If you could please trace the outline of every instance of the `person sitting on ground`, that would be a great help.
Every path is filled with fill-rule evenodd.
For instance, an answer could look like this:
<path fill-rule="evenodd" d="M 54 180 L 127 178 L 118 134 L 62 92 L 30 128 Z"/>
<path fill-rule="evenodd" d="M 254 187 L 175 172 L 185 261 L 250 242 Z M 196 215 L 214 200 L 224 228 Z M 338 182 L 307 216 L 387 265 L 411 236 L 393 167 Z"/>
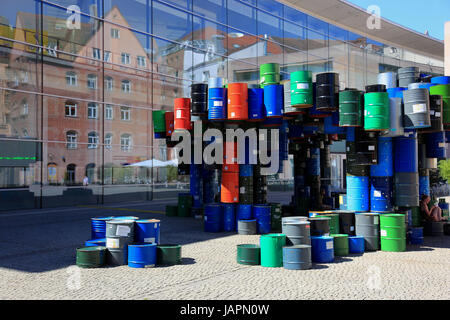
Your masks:
<path fill-rule="evenodd" d="M 428 208 L 428 204 L 431 200 L 431 198 L 427 195 L 422 195 L 422 197 L 420 203 L 420 208 L 422 213 L 427 221 L 439 222 L 440 221 L 444 221 L 446 220 L 442 218 L 442 211 L 440 207 L 439 208 L 438 203 L 436 200 L 433 204 L 433 205 L 431 209 Z"/>

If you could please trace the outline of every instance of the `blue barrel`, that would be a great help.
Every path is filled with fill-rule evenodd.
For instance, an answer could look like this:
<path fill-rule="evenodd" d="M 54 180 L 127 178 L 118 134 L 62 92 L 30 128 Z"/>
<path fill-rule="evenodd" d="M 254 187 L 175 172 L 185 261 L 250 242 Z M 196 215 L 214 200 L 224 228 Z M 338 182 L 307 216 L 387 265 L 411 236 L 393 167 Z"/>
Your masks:
<path fill-rule="evenodd" d="M 353 176 L 347 175 L 346 179 L 347 183 L 347 209 L 351 211 L 362 212 L 370 210 L 369 203 L 369 177 L 357 176 Z"/>
<path fill-rule="evenodd" d="M 227 88 L 209 88 L 208 91 L 208 119 L 214 121 L 222 121 L 227 118 Z"/>
<path fill-rule="evenodd" d="M 263 91 L 264 89 L 264 96 L 265 116 L 268 118 L 277 117 L 281 117 L 284 103 L 284 89 L 283 85 L 275 84 L 271 85 L 265 85 Z"/>
<path fill-rule="evenodd" d="M 349 245 L 349 253 L 356 253 L 354 254 L 360 253 L 364 253 L 365 249 L 365 242 L 364 237 L 360 236 L 350 236 L 348 237 Z"/>
<path fill-rule="evenodd" d="M 378 165 L 370 165 L 370 175 L 377 177 L 392 177 L 394 173 L 393 170 L 393 143 L 392 138 L 380 137 L 378 139 Z"/>
<path fill-rule="evenodd" d="M 166 136 L 165 132 L 160 132 L 162 133 L 156 132 L 154 134 L 154 138 L 157 139 L 162 139 L 166 138 Z"/>
<path fill-rule="evenodd" d="M 446 157 L 446 153 L 445 134 L 444 132 L 435 132 L 431 133 L 427 133 L 425 134 L 426 146 L 426 157 L 429 158 L 436 158 L 440 159 Z"/>
<path fill-rule="evenodd" d="M 423 243 L 423 227 L 416 227 L 411 229 L 409 233 L 409 240 L 410 244 L 417 245 L 422 245 Z"/>
<path fill-rule="evenodd" d="M 271 229 L 271 207 L 268 205 L 253 205 L 253 216 L 256 220 L 257 224 L 257 233 L 259 234 L 263 234 L 270 233 Z"/>
<path fill-rule="evenodd" d="M 115 218 L 111 216 L 109 217 L 103 217 L 91 218 L 91 239 L 93 240 L 106 238 L 106 221 L 113 219 Z"/>
<path fill-rule="evenodd" d="M 232 203 L 224 203 L 223 206 L 223 219 L 222 223 L 223 227 L 223 231 L 227 231 L 228 232 L 232 231 L 236 231 L 236 205 Z"/>
<path fill-rule="evenodd" d="M 439 77 L 434 77 L 430 79 L 431 83 L 438 85 L 445 85 L 450 84 L 450 76 L 437 76 Z"/>
<path fill-rule="evenodd" d="M 262 127 L 268 127 L 272 128 L 272 127 L 276 128 L 280 127 L 282 123 L 282 119 L 281 117 L 277 118 L 272 118 L 272 117 L 270 118 L 265 118 L 263 122 L 262 123 Z"/>
<path fill-rule="evenodd" d="M 249 88 L 248 91 L 248 119 L 254 121 L 258 120 L 262 121 L 264 118 L 264 89 L 260 88 Z"/>
<path fill-rule="evenodd" d="M 253 165 L 247 164 L 243 164 L 239 166 L 239 176 L 244 177 L 248 177 L 253 176 Z"/>
<path fill-rule="evenodd" d="M 346 127 L 346 141 L 349 142 L 355 142 L 356 130 L 356 128 L 354 127 Z"/>
<path fill-rule="evenodd" d="M 309 175 L 314 176 L 320 176 L 320 148 L 310 148 L 310 155 L 307 159 L 307 171 Z"/>
<path fill-rule="evenodd" d="M 288 152 L 288 134 L 289 128 L 288 121 L 284 120 L 283 120 L 279 130 L 279 157 L 280 163 L 285 160 L 288 160 L 289 153 Z"/>
<path fill-rule="evenodd" d="M 192 197 L 193 201 L 192 203 L 194 208 L 195 207 L 203 207 L 203 188 L 202 183 L 203 185 L 202 172 L 202 165 L 200 164 L 195 164 L 191 163 L 190 166 L 190 193 Z"/>
<path fill-rule="evenodd" d="M 396 88 L 391 88 L 387 89 L 387 91 L 389 98 L 401 98 L 403 101 L 403 91 L 408 89 L 404 87 L 398 87 Z"/>
<path fill-rule="evenodd" d="M 409 132 L 409 137 L 398 137 L 394 138 L 394 166 L 395 172 L 400 172 L 407 173 L 418 172 L 418 149 L 417 134 Z"/>
<path fill-rule="evenodd" d="M 85 241 L 85 245 L 86 247 L 91 246 L 106 246 L 106 238 L 101 238 L 103 239 L 94 239 Z"/>
<path fill-rule="evenodd" d="M 325 118 L 324 119 L 324 133 L 327 134 L 345 134 L 346 132 L 346 127 L 341 127 L 334 125 L 333 118 L 333 116 L 330 116 Z M 336 114 L 338 114 L 338 112 L 333 112 L 333 115 Z"/>
<path fill-rule="evenodd" d="M 238 204 L 236 210 L 236 220 L 251 220 L 252 218 L 252 205 L 250 204 Z"/>
<path fill-rule="evenodd" d="M 296 124 L 292 122 L 293 123 L 289 124 L 289 128 L 288 139 L 291 140 L 299 140 L 304 138 L 303 129 L 303 125 L 299 124 Z"/>
<path fill-rule="evenodd" d="M 134 216 L 114 216 L 116 217 L 112 217 L 112 219 L 117 220 L 139 220 L 139 218 Z"/>
<path fill-rule="evenodd" d="M 427 174 L 427 176 L 419 176 L 419 196 L 424 195 L 424 194 L 429 196 L 430 194 L 430 178 Z"/>
<path fill-rule="evenodd" d="M 304 125 L 303 130 L 303 135 L 306 136 L 306 137 L 315 135 L 319 129 L 319 127 L 314 125 Z"/>
<path fill-rule="evenodd" d="M 142 219 L 136 220 L 135 227 L 135 241 L 139 243 L 153 243 L 160 244 L 160 220 L 154 219 Z"/>
<path fill-rule="evenodd" d="M 206 204 L 204 207 L 204 231 L 207 232 L 218 232 L 222 231 L 223 212 L 223 208 L 222 204 L 218 204 L 216 203 L 214 204 Z"/>
<path fill-rule="evenodd" d="M 370 203 L 372 212 L 392 212 L 394 204 L 393 201 L 393 177 L 370 177 Z"/>
<path fill-rule="evenodd" d="M 157 260 L 157 243 L 152 243 L 150 244 L 133 244 L 128 245 L 128 266 L 134 268 L 142 268 L 155 267 Z"/>
<path fill-rule="evenodd" d="M 445 139 L 446 143 L 450 143 L 450 131 L 445 131 Z"/>
<path fill-rule="evenodd" d="M 450 207 L 450 204 L 446 202 L 439 202 L 438 205 L 442 210 L 443 212 L 444 210 L 448 211 Z"/>
<path fill-rule="evenodd" d="M 305 270 L 311 268 L 311 245 L 302 244 L 301 245 L 287 246 L 283 246 L 283 268 L 291 270 Z"/>
<path fill-rule="evenodd" d="M 203 203 L 210 203 L 214 202 L 215 195 L 217 191 L 218 184 L 214 178 L 215 174 L 214 175 L 214 170 L 204 170 L 203 173 Z"/>
<path fill-rule="evenodd" d="M 311 236 L 311 247 L 312 261 L 316 263 L 329 263 L 334 261 L 334 249 L 333 238 L 328 236 Z"/>

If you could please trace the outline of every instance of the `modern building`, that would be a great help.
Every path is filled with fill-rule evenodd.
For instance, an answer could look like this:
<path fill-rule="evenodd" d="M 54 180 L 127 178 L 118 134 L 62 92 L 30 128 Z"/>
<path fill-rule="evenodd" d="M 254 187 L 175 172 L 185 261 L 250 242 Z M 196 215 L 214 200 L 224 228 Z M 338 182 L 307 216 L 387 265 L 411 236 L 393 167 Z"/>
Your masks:
<path fill-rule="evenodd" d="M 174 168 L 153 168 L 129 166 L 148 159 L 169 160 L 175 156 L 173 150 L 166 147 L 165 140 L 153 138 L 152 110 L 172 110 L 174 97 L 189 96 L 192 82 L 205 82 L 210 77 L 226 77 L 230 81 L 259 83 L 259 65 L 275 61 L 281 65 L 282 79 L 287 80 L 291 71 L 310 70 L 315 74 L 326 71 L 340 73 L 340 86 L 363 89 L 365 85 L 375 83 L 378 72 L 393 71 L 405 66 L 418 66 L 424 74 L 444 75 L 444 42 L 382 19 L 378 29 L 368 25 L 372 16 L 364 10 L 341 0 L 297 0 L 285 1 L 263 0 L 79 0 L 5 0 L 0 15 L 0 210 L 52 207 L 73 204 L 98 204 L 128 200 L 147 200 L 170 197 L 180 184 Z M 82 186 L 85 177 L 89 178 L 89 186 Z"/>

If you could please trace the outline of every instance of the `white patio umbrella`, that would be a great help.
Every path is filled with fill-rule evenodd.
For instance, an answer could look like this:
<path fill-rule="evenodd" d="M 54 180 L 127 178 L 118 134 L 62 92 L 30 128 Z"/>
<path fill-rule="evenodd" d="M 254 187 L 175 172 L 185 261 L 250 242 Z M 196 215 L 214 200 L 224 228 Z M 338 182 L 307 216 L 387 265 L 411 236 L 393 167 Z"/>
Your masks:
<path fill-rule="evenodd" d="M 155 159 L 150 159 L 148 160 L 147 160 L 131 164 L 126 166 L 127 167 L 146 167 L 150 168 L 165 167 L 172 164 L 169 164 L 170 161 L 162 161 Z"/>

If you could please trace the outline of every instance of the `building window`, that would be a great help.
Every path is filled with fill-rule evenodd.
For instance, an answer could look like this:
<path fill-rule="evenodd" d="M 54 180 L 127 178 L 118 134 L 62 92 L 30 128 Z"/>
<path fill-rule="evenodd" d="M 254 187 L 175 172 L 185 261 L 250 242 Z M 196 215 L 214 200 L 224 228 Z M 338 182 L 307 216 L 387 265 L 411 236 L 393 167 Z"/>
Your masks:
<path fill-rule="evenodd" d="M 29 106 L 27 102 L 25 101 L 24 100 L 22 107 L 22 115 L 28 115 L 29 111 Z"/>
<path fill-rule="evenodd" d="M 111 31 L 111 37 L 115 39 L 119 39 L 120 37 L 119 29 L 112 28 Z"/>
<path fill-rule="evenodd" d="M 75 72 L 67 72 L 66 75 L 66 84 L 70 86 L 76 86 L 77 84 L 77 76 Z"/>
<path fill-rule="evenodd" d="M 114 113 L 114 109 L 113 106 L 108 104 L 108 105 L 105 106 L 105 119 L 108 120 L 113 120 Z"/>
<path fill-rule="evenodd" d="M 93 48 L 93 58 L 96 59 L 100 60 L 101 58 L 101 53 L 100 49 L 96 48 Z"/>
<path fill-rule="evenodd" d="M 111 62 L 111 52 L 109 51 L 104 51 L 104 61 L 107 62 Z"/>
<path fill-rule="evenodd" d="M 89 74 L 87 78 L 87 87 L 91 89 L 96 89 L 97 87 L 97 76 L 92 74 Z"/>
<path fill-rule="evenodd" d="M 88 119 L 97 119 L 98 117 L 98 105 L 95 103 L 89 103 L 88 106 Z"/>
<path fill-rule="evenodd" d="M 131 135 L 127 134 L 123 134 L 122 136 L 121 134 L 121 150 L 124 151 L 130 151 L 131 149 Z"/>
<path fill-rule="evenodd" d="M 104 141 L 105 145 L 105 149 L 111 149 L 112 147 L 112 134 L 109 133 L 105 135 L 105 139 Z"/>
<path fill-rule="evenodd" d="M 76 149 L 77 147 L 77 133 L 74 131 L 68 131 L 66 135 L 67 144 L 66 145 L 67 149 Z"/>
<path fill-rule="evenodd" d="M 113 91 L 114 82 L 112 77 L 106 77 L 105 80 L 105 89 L 108 91 Z"/>
<path fill-rule="evenodd" d="M 130 64 L 130 54 L 126 53 L 122 53 L 121 56 L 122 65 L 123 64 Z"/>
<path fill-rule="evenodd" d="M 146 66 L 146 58 L 143 56 L 137 56 L 137 61 L 138 67 L 142 67 L 145 68 Z"/>
<path fill-rule="evenodd" d="M 127 80 L 122 80 L 121 85 L 122 91 L 126 93 L 130 93 L 131 91 L 131 81 Z"/>
<path fill-rule="evenodd" d="M 27 129 L 23 129 L 23 137 L 29 137 L 29 135 Z"/>
<path fill-rule="evenodd" d="M 128 121 L 132 120 L 131 119 L 131 108 L 129 107 L 121 107 L 121 120 Z"/>
<path fill-rule="evenodd" d="M 99 138 L 97 133 L 95 132 L 90 132 L 88 135 L 88 149 L 94 149 L 98 148 L 98 144 Z"/>
<path fill-rule="evenodd" d="M 66 102 L 65 107 L 65 116 L 68 117 L 77 117 L 77 104 L 72 102 Z"/>

